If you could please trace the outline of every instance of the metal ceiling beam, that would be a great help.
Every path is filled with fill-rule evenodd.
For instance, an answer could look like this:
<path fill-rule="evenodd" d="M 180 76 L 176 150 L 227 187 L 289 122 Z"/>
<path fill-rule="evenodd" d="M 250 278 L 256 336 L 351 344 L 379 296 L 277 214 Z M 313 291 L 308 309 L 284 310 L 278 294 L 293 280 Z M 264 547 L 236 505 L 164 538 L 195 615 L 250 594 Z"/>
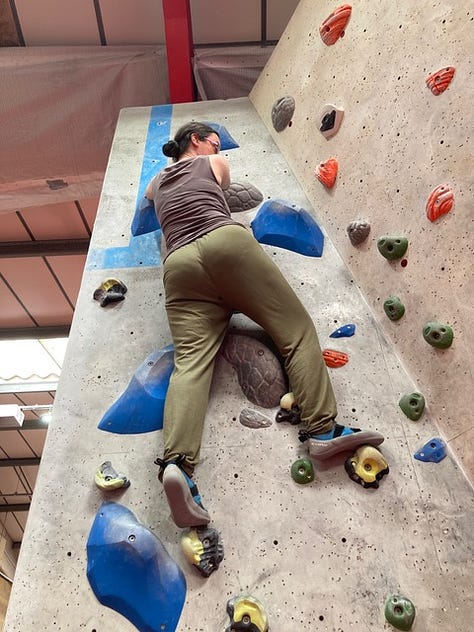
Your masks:
<path fill-rule="evenodd" d="M 24 458 L 16 458 L 0 459 L 0 467 L 22 467 L 38 465 L 40 464 L 41 458 L 39 457 L 26 457 Z"/>
<path fill-rule="evenodd" d="M 52 256 L 87 254 L 90 242 L 88 237 L 83 239 L 69 239 L 47 240 L 30 241 L 0 242 L 0 258 L 10 258 Z"/>
<path fill-rule="evenodd" d="M 28 327 L 20 328 L 22 327 L 2 328 L 0 330 L 0 340 L 34 339 L 65 338 L 69 337 L 70 325 L 58 325 L 60 326 Z"/>
<path fill-rule="evenodd" d="M 0 504 L 0 513 L 8 513 L 25 512 L 29 511 L 30 507 L 30 503 L 23 503 L 19 504 Z"/>
<path fill-rule="evenodd" d="M 41 392 L 56 392 L 58 385 L 58 381 L 52 382 L 33 382 L 11 383 L 0 384 L 0 394 L 32 393 Z"/>

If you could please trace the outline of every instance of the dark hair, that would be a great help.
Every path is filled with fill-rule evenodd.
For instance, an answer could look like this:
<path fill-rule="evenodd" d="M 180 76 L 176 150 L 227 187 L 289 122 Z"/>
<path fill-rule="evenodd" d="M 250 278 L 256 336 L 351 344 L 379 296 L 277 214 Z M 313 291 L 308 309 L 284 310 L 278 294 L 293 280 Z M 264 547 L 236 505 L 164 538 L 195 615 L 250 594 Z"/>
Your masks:
<path fill-rule="evenodd" d="M 190 140 L 192 134 L 197 134 L 199 139 L 203 140 L 211 134 L 218 134 L 214 129 L 205 123 L 195 122 L 189 122 L 180 127 L 176 133 L 174 139 L 169 141 L 162 146 L 162 150 L 164 155 L 172 158 L 175 163 L 186 150 L 189 144 Z"/>

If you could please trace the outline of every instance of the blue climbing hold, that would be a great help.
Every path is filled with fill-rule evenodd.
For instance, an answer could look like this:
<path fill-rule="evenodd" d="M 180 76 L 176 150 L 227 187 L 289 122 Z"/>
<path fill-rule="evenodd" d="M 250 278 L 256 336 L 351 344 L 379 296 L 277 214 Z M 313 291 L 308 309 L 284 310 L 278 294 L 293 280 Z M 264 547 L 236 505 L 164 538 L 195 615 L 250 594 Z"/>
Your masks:
<path fill-rule="evenodd" d="M 87 577 L 94 593 L 100 603 L 116 611 L 125 617 L 141 632 L 174 632 L 177 628 L 186 597 L 186 581 L 183 572 L 170 556 L 159 539 L 148 529 L 139 523 L 131 511 L 118 503 L 108 502 L 103 504 L 97 513 L 91 529 L 87 543 Z"/>
<path fill-rule="evenodd" d="M 348 324 L 343 326 L 342 326 L 333 332 L 331 333 L 329 337 L 334 338 L 349 337 L 354 335 L 356 326 L 354 325 L 356 324 Z"/>
<path fill-rule="evenodd" d="M 286 201 L 276 199 L 265 202 L 260 208 L 255 218 L 250 224 L 255 237 L 260 243 L 283 248 L 306 256 L 321 257 L 324 245 L 324 237 L 322 231 L 308 212 L 301 208 L 292 207 Z"/>
<path fill-rule="evenodd" d="M 174 352 L 172 344 L 150 354 L 139 367 L 135 373 L 125 391 L 119 398 L 108 410 L 99 423 L 98 428 L 105 431 L 121 434 L 138 434 L 157 430 L 163 428 L 163 417 L 165 400 L 171 374 L 174 367 Z"/>
<path fill-rule="evenodd" d="M 136 236 L 152 232 L 160 229 L 160 227 L 155 210 L 154 202 L 143 196 L 139 202 L 135 211 L 131 226 L 131 232 L 133 236 Z"/>
<path fill-rule="evenodd" d="M 441 438 L 435 437 L 431 439 L 417 451 L 413 456 L 418 460 L 426 462 L 433 462 L 437 463 L 446 457 L 447 453 L 447 446 Z"/>
<path fill-rule="evenodd" d="M 221 150 L 227 150 L 237 148 L 240 146 L 233 138 L 225 126 L 223 125 L 212 122 L 203 122 L 207 125 L 214 129 L 219 136 L 221 146 Z"/>

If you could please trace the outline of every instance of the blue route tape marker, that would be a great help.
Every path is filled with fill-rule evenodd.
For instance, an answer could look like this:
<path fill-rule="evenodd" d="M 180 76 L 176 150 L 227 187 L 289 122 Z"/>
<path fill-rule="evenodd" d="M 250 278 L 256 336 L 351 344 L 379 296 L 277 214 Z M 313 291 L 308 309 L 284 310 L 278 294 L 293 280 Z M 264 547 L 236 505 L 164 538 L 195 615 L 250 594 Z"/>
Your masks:
<path fill-rule="evenodd" d="M 130 241 L 128 246 L 89 250 L 86 266 L 87 269 L 106 269 L 140 267 L 156 267 L 161 265 L 160 246 L 161 230 L 149 233 L 130 237 Z M 137 196 L 137 200 L 141 199 L 144 195 L 147 184 L 155 174 L 167 164 L 167 160 L 161 150 L 163 144 L 169 140 L 172 114 L 172 105 L 152 106 L 151 111 Z"/>

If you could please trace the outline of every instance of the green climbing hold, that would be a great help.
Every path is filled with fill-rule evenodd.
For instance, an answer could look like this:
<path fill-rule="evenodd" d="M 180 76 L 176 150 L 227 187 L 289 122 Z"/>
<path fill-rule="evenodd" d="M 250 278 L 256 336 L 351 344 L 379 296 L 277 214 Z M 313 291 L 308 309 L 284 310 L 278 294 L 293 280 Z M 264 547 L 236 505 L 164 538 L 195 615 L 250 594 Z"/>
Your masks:
<path fill-rule="evenodd" d="M 385 604 L 385 618 L 391 625 L 400 630 L 407 631 L 411 629 L 415 616 L 415 605 L 408 599 L 399 595 L 392 595 L 387 600 Z"/>
<path fill-rule="evenodd" d="M 408 239 L 404 237 L 384 235 L 378 239 L 377 246 L 379 251 L 382 256 L 389 260 L 396 260 L 401 258 L 405 253 L 408 247 Z"/>
<path fill-rule="evenodd" d="M 383 305 L 384 310 L 389 319 L 393 321 L 397 321 L 404 315 L 405 311 L 405 307 L 398 296 L 389 296 L 385 301 Z"/>
<path fill-rule="evenodd" d="M 417 392 L 407 394 L 403 395 L 399 401 L 399 405 L 402 410 L 408 418 L 414 421 L 418 421 L 423 413 L 425 406 L 425 398 L 421 393 Z"/>
<path fill-rule="evenodd" d="M 314 469 L 311 460 L 306 458 L 302 458 L 297 460 L 292 464 L 291 469 L 291 475 L 294 481 L 300 484 L 306 484 L 312 482 L 314 479 Z"/>
<path fill-rule="evenodd" d="M 427 322 L 423 328 L 423 336 L 426 342 L 428 342 L 433 347 L 441 349 L 445 349 L 451 346 L 454 334 L 452 329 L 449 325 L 437 322 Z"/>

